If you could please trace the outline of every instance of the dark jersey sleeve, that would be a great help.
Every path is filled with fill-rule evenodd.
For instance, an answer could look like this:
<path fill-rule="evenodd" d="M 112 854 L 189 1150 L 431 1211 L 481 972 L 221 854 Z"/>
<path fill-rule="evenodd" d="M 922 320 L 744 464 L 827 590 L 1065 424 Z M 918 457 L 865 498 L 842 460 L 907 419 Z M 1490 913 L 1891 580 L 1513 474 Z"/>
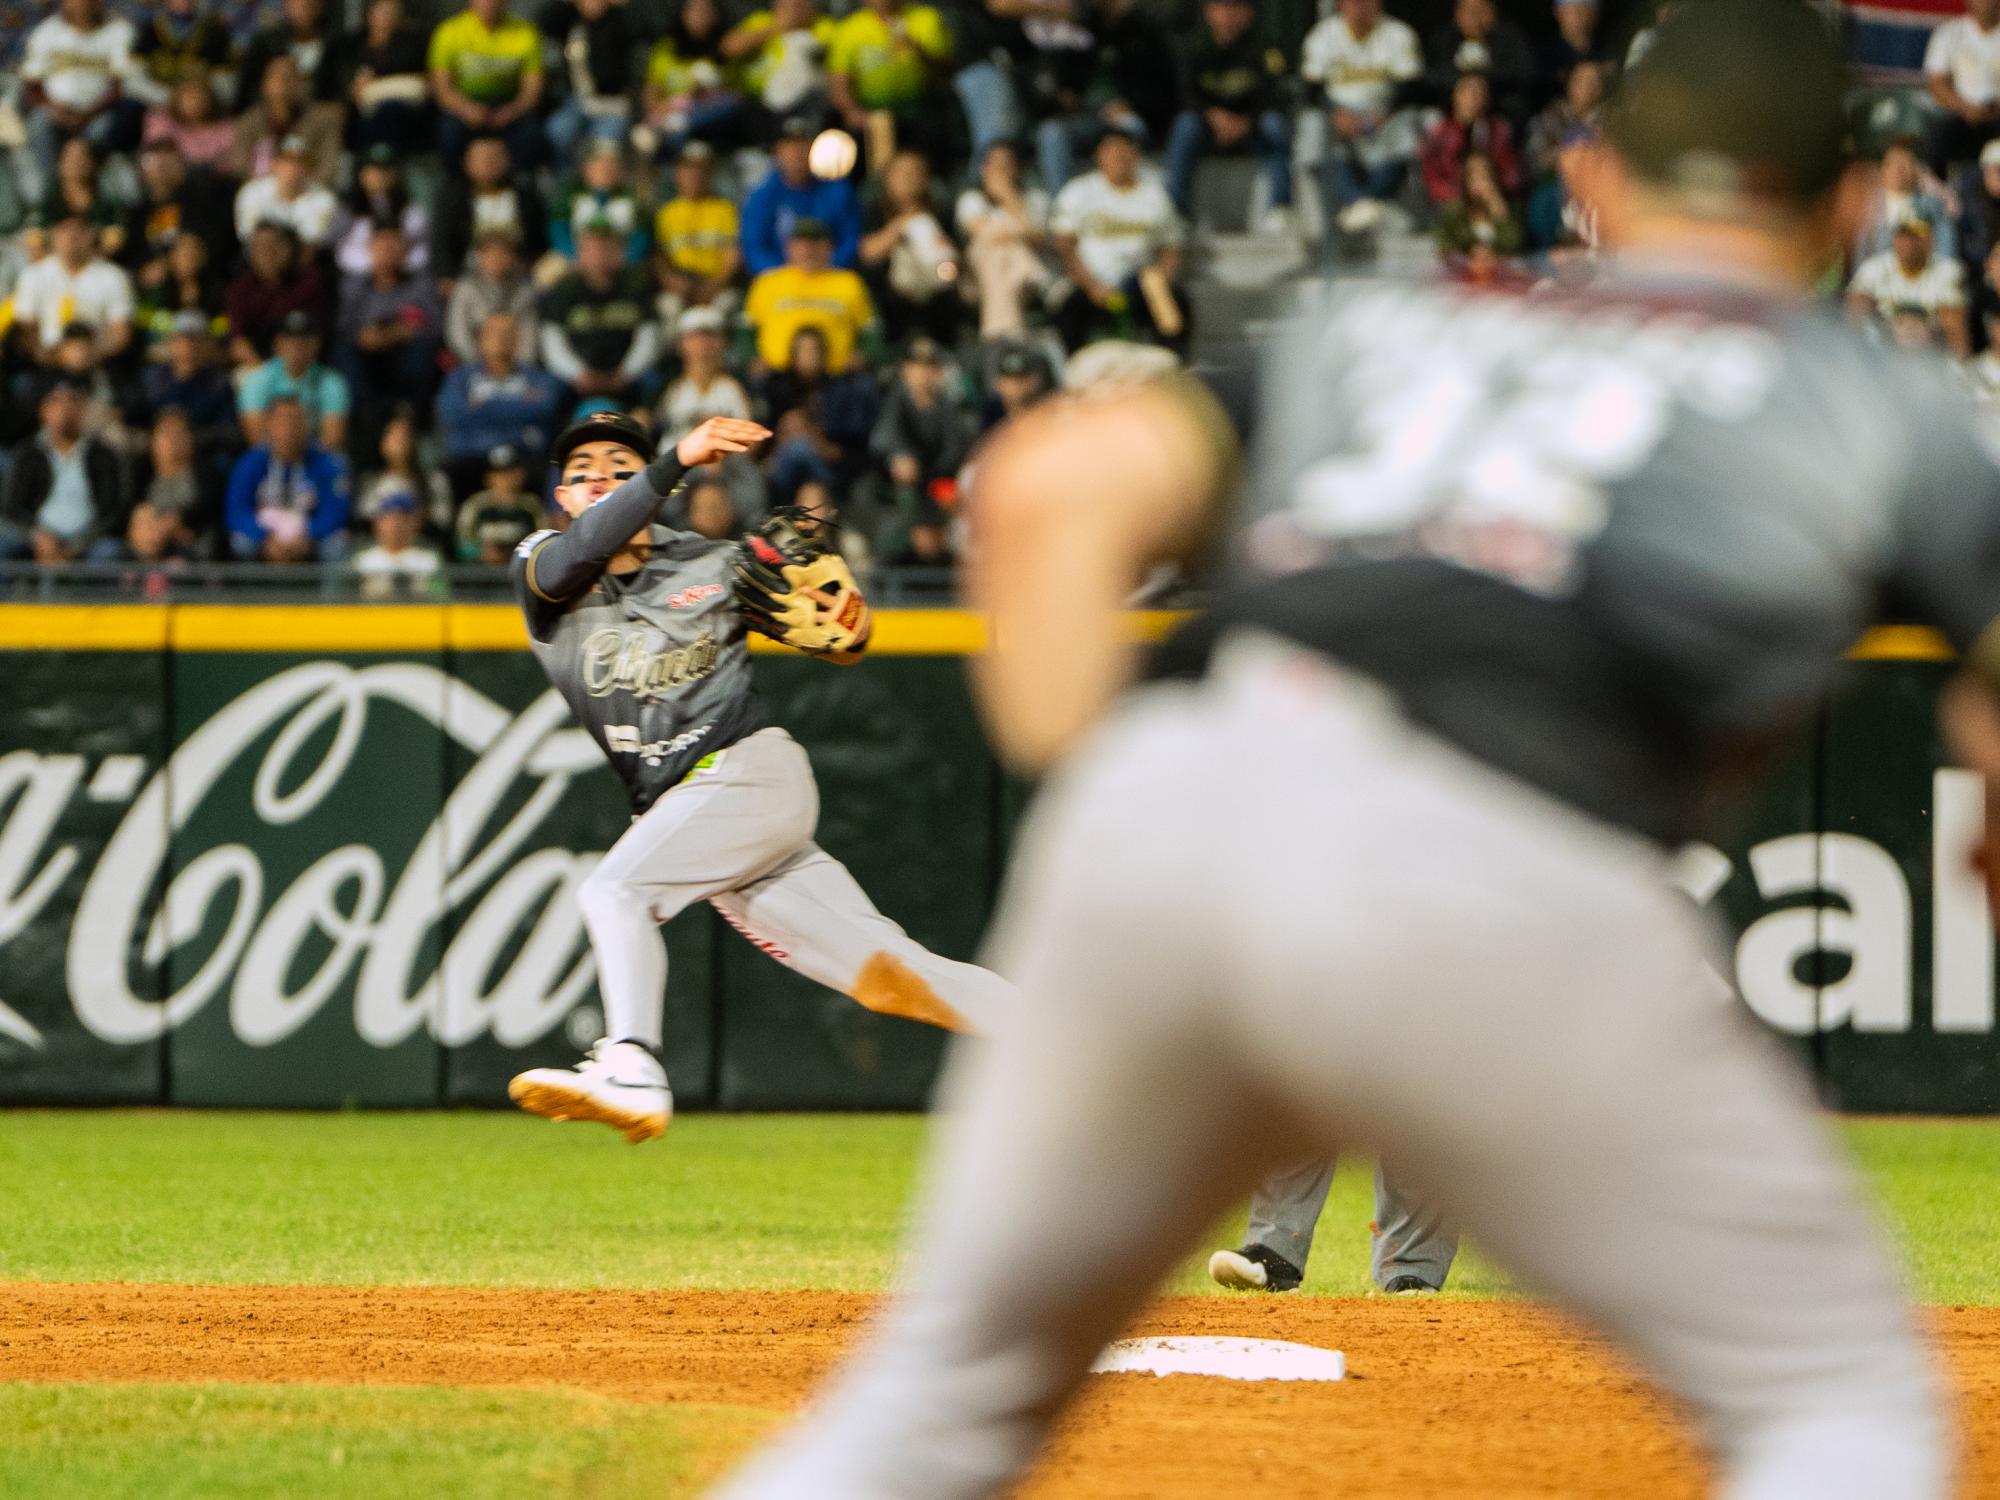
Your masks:
<path fill-rule="evenodd" d="M 587 592 L 602 575 L 608 563 L 638 531 L 652 523 L 661 505 L 685 484 L 686 469 L 671 455 L 658 459 L 578 516 L 567 531 L 540 531 L 525 539 L 516 550 L 510 569 L 517 596 L 533 617 L 543 606 L 558 606 Z"/>
<path fill-rule="evenodd" d="M 1892 613 L 1935 626 L 1961 655 L 1967 655 L 2000 617 L 2000 425 L 1984 413 L 1967 410 L 1968 404 L 1956 390 L 1937 389 L 1935 403 L 1927 402 L 1923 422 L 1909 429 L 1920 435 L 1907 463 L 1908 486 L 1899 517 L 1896 559 L 1884 603 Z"/>

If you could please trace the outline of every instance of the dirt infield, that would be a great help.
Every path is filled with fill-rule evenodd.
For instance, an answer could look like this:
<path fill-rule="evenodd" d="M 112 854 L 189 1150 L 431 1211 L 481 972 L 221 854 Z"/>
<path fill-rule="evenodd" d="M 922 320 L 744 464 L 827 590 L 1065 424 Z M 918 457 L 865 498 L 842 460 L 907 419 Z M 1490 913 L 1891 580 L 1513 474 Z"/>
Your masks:
<path fill-rule="evenodd" d="M 1705 1472 L 1680 1422 L 1630 1376 L 1548 1314 L 1521 1304 L 1403 1299 L 1173 1299 L 1154 1305 L 1133 1331 L 1283 1337 L 1347 1351 L 1351 1378 L 1335 1385 L 1249 1385 L 1217 1380 L 1096 1377 L 1028 1492 L 1036 1500 L 1155 1500 L 1231 1493 L 1250 1485 L 1386 1500 L 1442 1495 L 1697 1496 Z M 720 1403 L 780 1410 L 793 1406 L 855 1333 L 872 1299 L 842 1294 L 487 1291 L 403 1288 L 272 1288 L 29 1284 L 0 1285 L 0 1380 L 227 1381 L 570 1386 L 641 1401 Z M 1967 1496 L 2000 1495 L 2000 1308 L 1935 1309 L 1935 1332 L 1955 1374 L 1973 1447 Z"/>

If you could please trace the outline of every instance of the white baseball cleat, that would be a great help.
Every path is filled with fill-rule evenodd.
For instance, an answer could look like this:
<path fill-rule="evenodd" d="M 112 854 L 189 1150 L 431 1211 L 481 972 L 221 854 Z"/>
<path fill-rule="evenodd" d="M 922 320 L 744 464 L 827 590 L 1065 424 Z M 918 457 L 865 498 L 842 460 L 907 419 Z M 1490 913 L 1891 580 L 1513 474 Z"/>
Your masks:
<path fill-rule="evenodd" d="M 1239 1250 L 1219 1250 L 1210 1257 L 1207 1269 L 1212 1280 L 1229 1289 L 1275 1292 L 1297 1291 L 1302 1282 L 1302 1271 L 1287 1260 L 1261 1245 L 1247 1244 Z"/>
<path fill-rule="evenodd" d="M 524 1110 L 556 1121 L 577 1120 L 597 1121 L 619 1130 L 634 1144 L 661 1137 L 672 1116 L 672 1096 L 661 1064 L 650 1052 L 636 1043 L 599 1041 L 574 1069 L 539 1068 L 514 1076 L 508 1088 L 510 1098 Z"/>

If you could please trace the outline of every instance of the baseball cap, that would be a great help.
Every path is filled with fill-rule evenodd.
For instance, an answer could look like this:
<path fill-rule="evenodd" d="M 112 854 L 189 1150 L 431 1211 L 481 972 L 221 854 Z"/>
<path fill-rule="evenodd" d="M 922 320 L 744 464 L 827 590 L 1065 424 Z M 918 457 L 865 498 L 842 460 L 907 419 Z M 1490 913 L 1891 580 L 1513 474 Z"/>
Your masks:
<path fill-rule="evenodd" d="M 597 410 L 573 423 L 556 437 L 550 451 L 550 462 L 559 470 L 576 448 L 592 443 L 615 442 L 630 448 L 643 458 L 652 452 L 653 440 L 642 426 L 630 416 L 613 408 Z"/>
<path fill-rule="evenodd" d="M 393 166 L 399 163 L 399 154 L 394 146 L 386 142 L 378 142 L 369 148 L 364 159 L 368 165 Z"/>
<path fill-rule="evenodd" d="M 1978 157 L 1979 164 L 1982 168 L 1989 167 L 2000 163 L 2000 136 L 1985 143 Z"/>
<path fill-rule="evenodd" d="M 941 346 L 933 339 L 926 335 L 919 335 L 910 340 L 906 347 L 903 357 L 905 361 L 936 365 L 944 365 L 946 356 Z"/>
<path fill-rule="evenodd" d="M 206 315 L 195 309 L 185 309 L 174 315 L 169 328 L 170 335 L 202 335 L 208 331 L 209 321 Z"/>
<path fill-rule="evenodd" d="M 491 448 L 486 457 L 486 467 L 489 471 L 515 469 L 523 466 L 523 457 L 521 452 L 515 445 L 504 443 Z"/>
<path fill-rule="evenodd" d="M 375 506 L 375 514 L 404 513 L 415 513 L 418 509 L 418 502 L 413 492 L 406 488 L 397 488 L 386 492 L 379 498 Z"/>
<path fill-rule="evenodd" d="M 716 154 L 713 147 L 706 142 L 698 139 L 690 139 L 682 147 L 676 159 L 682 162 L 714 162 Z"/>
<path fill-rule="evenodd" d="M 66 374 L 57 376 L 48 382 L 42 391 L 43 398 L 59 394 L 76 396 L 80 399 L 87 397 L 88 392 L 84 383 L 72 376 Z"/>
<path fill-rule="evenodd" d="M 1897 233 L 1909 232 L 1928 240 L 1933 236 L 1933 228 L 1929 221 L 1917 214 L 1908 214 L 1899 219 L 1894 228 Z"/>
<path fill-rule="evenodd" d="M 699 332 L 720 333 L 724 331 L 725 322 L 721 313 L 715 308 L 702 306 L 688 309 L 681 316 L 676 326 L 677 335 Z"/>
<path fill-rule="evenodd" d="M 294 133 L 285 136 L 278 142 L 276 150 L 278 155 L 304 156 L 310 153 L 304 136 Z"/>
<path fill-rule="evenodd" d="M 295 310 L 285 315 L 278 328 L 278 333 L 283 336 L 317 336 L 318 329 L 310 315 L 301 310 Z"/>
<path fill-rule="evenodd" d="M 599 215 L 591 218 L 582 225 L 580 232 L 584 235 L 617 238 L 623 239 L 623 233 L 609 217 Z"/>
<path fill-rule="evenodd" d="M 800 114 L 787 117 L 781 122 L 778 133 L 779 139 L 797 139 L 810 140 L 816 133 L 813 120 Z"/>
<path fill-rule="evenodd" d="M 794 220 L 787 237 L 800 239 L 831 240 L 831 234 L 828 225 L 818 218 L 803 216 Z"/>
<path fill-rule="evenodd" d="M 622 149 L 617 141 L 603 135 L 593 135 L 587 143 L 582 154 L 585 160 L 601 157 L 622 157 Z"/>
<path fill-rule="evenodd" d="M 1105 122 L 1097 137 L 1097 143 L 1101 144 L 1108 139 L 1119 138 L 1143 145 L 1145 138 L 1144 126 L 1135 119 L 1120 115 Z"/>

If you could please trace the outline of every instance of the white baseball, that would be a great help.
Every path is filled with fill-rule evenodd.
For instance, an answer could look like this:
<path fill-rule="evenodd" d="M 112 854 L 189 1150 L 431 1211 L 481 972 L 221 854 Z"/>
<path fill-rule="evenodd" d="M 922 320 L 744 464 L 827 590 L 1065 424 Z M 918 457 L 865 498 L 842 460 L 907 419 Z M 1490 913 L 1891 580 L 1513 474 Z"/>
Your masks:
<path fill-rule="evenodd" d="M 854 137 L 839 128 L 830 128 L 821 132 L 810 145 L 808 162 L 812 173 L 823 180 L 835 181 L 845 179 L 853 169 L 859 153 Z"/>

